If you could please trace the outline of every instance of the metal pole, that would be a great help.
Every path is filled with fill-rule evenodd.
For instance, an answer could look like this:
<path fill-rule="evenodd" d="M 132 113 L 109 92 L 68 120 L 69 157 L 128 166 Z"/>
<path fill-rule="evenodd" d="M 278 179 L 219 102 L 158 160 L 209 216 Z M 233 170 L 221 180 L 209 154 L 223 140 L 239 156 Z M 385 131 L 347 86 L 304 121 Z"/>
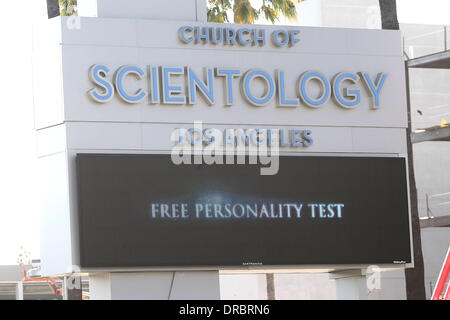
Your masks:
<path fill-rule="evenodd" d="M 24 300 L 24 296 L 23 283 L 24 282 L 21 281 L 17 282 L 16 289 L 16 300 Z"/>
<path fill-rule="evenodd" d="M 448 27 L 444 26 L 444 51 L 447 51 L 447 28 Z"/>

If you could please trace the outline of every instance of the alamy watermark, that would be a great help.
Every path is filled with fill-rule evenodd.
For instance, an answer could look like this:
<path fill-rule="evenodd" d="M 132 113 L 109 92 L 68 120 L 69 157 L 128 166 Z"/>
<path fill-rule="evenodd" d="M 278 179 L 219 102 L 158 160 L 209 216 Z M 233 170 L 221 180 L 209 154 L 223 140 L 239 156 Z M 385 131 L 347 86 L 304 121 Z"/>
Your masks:
<path fill-rule="evenodd" d="M 229 128 L 221 130 L 214 128 L 204 128 L 202 121 L 195 121 L 193 128 L 177 128 L 172 131 L 171 136 L 171 141 L 173 145 L 171 152 L 171 158 L 173 163 L 177 165 L 186 164 L 205 164 L 210 165 L 214 164 L 225 165 L 242 164 L 257 165 L 261 165 L 260 172 L 261 175 L 274 175 L 278 173 L 279 169 L 279 146 L 277 142 L 282 134 L 279 129 L 272 130 L 253 128 L 244 129 L 240 128 Z"/>

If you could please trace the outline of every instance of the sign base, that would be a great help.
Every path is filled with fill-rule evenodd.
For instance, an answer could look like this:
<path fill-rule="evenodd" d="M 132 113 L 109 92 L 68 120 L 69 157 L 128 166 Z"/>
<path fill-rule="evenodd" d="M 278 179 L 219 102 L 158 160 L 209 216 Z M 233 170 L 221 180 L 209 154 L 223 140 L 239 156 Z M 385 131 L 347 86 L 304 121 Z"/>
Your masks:
<path fill-rule="evenodd" d="M 216 300 L 220 299 L 219 271 L 191 271 L 189 272 L 155 272 L 99 273 L 90 275 L 90 299 L 93 300 Z"/>

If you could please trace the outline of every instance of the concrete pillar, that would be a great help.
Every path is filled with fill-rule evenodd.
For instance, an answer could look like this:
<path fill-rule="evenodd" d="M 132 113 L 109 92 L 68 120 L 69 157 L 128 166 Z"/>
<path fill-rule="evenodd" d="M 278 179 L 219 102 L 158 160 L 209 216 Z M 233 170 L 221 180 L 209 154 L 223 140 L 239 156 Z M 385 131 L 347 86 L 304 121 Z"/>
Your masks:
<path fill-rule="evenodd" d="M 98 274 L 90 274 L 89 277 L 90 300 L 111 300 L 111 292 L 110 273 L 100 273 Z"/>
<path fill-rule="evenodd" d="M 186 272 L 144 272 L 102 273 L 90 275 L 90 299 L 93 300 L 216 300 L 220 299 L 219 275 L 218 271 L 194 271 Z"/>
<path fill-rule="evenodd" d="M 365 271 L 358 269 L 355 270 L 350 270 L 338 271 L 330 273 L 330 279 L 334 279 L 336 283 L 336 300 L 368 300 L 368 294 Z"/>

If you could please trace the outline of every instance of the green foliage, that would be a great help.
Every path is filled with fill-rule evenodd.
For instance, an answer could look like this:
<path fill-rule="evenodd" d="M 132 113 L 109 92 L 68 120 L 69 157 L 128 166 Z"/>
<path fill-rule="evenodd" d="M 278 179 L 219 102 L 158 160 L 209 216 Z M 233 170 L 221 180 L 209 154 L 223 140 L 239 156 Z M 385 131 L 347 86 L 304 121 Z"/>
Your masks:
<path fill-rule="evenodd" d="M 296 20 L 297 18 L 296 4 L 307 0 L 262 0 L 262 4 L 259 8 L 255 8 L 251 3 L 250 0 L 208 0 L 208 7 L 207 11 L 208 21 L 221 23 L 226 22 L 230 22 L 226 11 L 232 10 L 234 14 L 234 23 L 250 24 L 255 22 L 262 14 L 268 22 L 274 23 L 278 21 L 281 15 L 282 15 L 291 20 Z"/>
<path fill-rule="evenodd" d="M 207 11 L 208 21 L 212 22 L 216 22 L 220 23 L 229 22 L 228 16 L 227 13 L 228 10 L 232 9 L 232 4 L 230 0 L 208 0 L 208 7 Z"/>
<path fill-rule="evenodd" d="M 77 0 L 59 0 L 59 4 L 61 13 L 61 16 L 70 16 L 77 15 Z"/>
<path fill-rule="evenodd" d="M 230 22 L 227 12 L 232 10 L 234 15 L 234 23 L 249 24 L 253 23 L 262 16 L 269 22 L 274 23 L 278 21 L 281 15 L 282 15 L 291 20 L 296 20 L 297 16 L 296 8 L 296 4 L 307 0 L 262 0 L 262 4 L 258 7 L 254 7 L 249 0 L 208 0 L 208 6 L 207 11 L 208 21 L 221 23 Z M 62 16 L 68 16 L 77 15 L 77 0 L 59 0 L 60 10 Z"/>

